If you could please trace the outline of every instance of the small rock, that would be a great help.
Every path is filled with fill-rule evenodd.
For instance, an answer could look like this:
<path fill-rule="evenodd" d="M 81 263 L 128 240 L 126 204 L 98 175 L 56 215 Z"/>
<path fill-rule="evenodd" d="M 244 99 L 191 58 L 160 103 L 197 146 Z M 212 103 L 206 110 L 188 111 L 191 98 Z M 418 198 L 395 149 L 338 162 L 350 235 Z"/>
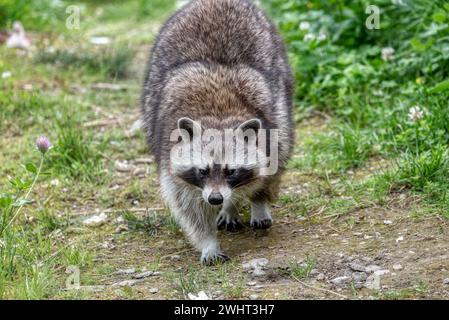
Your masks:
<path fill-rule="evenodd" d="M 130 268 L 126 269 L 120 269 L 115 272 L 115 274 L 127 274 L 125 275 L 133 274 L 137 271 L 136 270 L 135 268 Z"/>
<path fill-rule="evenodd" d="M 133 171 L 133 175 L 138 177 L 143 176 L 147 175 L 146 174 L 146 169 L 144 168 L 137 168 Z"/>
<path fill-rule="evenodd" d="M 120 225 L 115 229 L 115 233 L 117 233 L 118 234 L 129 230 L 128 226 L 126 225 L 122 225 L 124 224 Z"/>
<path fill-rule="evenodd" d="M 447 278 L 443 280 L 443 284 L 445 285 L 449 285 L 449 278 Z"/>
<path fill-rule="evenodd" d="M 254 259 L 242 264 L 242 266 L 243 268 L 248 270 L 249 269 L 264 268 L 268 263 L 269 262 L 268 259 L 264 258 L 259 258 L 261 259 Z"/>
<path fill-rule="evenodd" d="M 257 282 L 255 281 L 249 281 L 251 282 L 247 282 L 247 286 L 256 286 L 257 284 Z"/>
<path fill-rule="evenodd" d="M 266 272 L 263 270 L 267 265 L 269 261 L 265 258 L 262 258 L 258 259 L 254 259 L 242 264 L 242 267 L 252 273 L 253 276 L 258 277 L 262 277 L 266 275 Z"/>
<path fill-rule="evenodd" d="M 400 264 L 395 264 L 394 263 L 393 268 L 395 271 L 399 271 L 403 269 L 403 266 Z"/>
<path fill-rule="evenodd" d="M 121 161 L 117 160 L 115 163 L 115 167 L 116 171 L 120 172 L 125 173 L 132 171 L 134 167 L 131 165 L 130 165 L 125 161 Z"/>
<path fill-rule="evenodd" d="M 367 274 L 364 272 L 354 272 L 352 276 L 352 279 L 357 283 L 365 282 L 367 279 Z"/>
<path fill-rule="evenodd" d="M 349 264 L 349 267 L 354 271 L 362 272 L 366 272 L 366 267 L 358 263 L 354 262 L 353 262 Z"/>
<path fill-rule="evenodd" d="M 95 215 L 83 221 L 83 224 L 90 227 L 98 227 L 106 223 L 108 217 L 107 216 L 105 213 L 101 213 L 100 215 Z"/>
<path fill-rule="evenodd" d="M 139 158 L 134 160 L 134 162 L 137 164 L 150 164 L 154 163 L 154 159 L 152 158 Z"/>
<path fill-rule="evenodd" d="M 390 220 L 385 220 L 382 222 L 386 225 L 391 225 L 393 222 Z"/>
<path fill-rule="evenodd" d="M 390 271 L 388 270 L 376 270 L 374 273 L 374 275 L 378 276 L 382 276 L 390 273 Z"/>
<path fill-rule="evenodd" d="M 149 291 L 151 294 L 155 294 L 159 292 L 159 289 L 157 288 L 150 288 Z"/>
<path fill-rule="evenodd" d="M 321 273 L 317 275 L 316 280 L 318 281 L 322 281 L 326 279 L 326 277 L 324 273 Z"/>
<path fill-rule="evenodd" d="M 51 179 L 50 185 L 54 187 L 56 187 L 60 185 L 60 181 L 57 179 L 53 179 L 52 181 Z"/>
<path fill-rule="evenodd" d="M 111 286 L 116 287 L 128 287 L 133 286 L 138 283 L 142 281 L 143 280 L 137 279 L 135 280 L 126 280 L 112 284 L 114 285 Z"/>
<path fill-rule="evenodd" d="M 142 279 L 153 276 L 156 274 L 152 271 L 146 271 L 141 273 L 140 273 L 133 276 L 134 279 Z"/>
<path fill-rule="evenodd" d="M 249 298 L 251 300 L 258 300 L 259 298 L 259 296 L 257 295 L 250 295 Z"/>
<path fill-rule="evenodd" d="M 177 261 L 181 260 L 181 256 L 179 255 L 175 255 L 177 254 L 170 256 L 170 259 L 173 261 Z"/>
<path fill-rule="evenodd" d="M 199 293 L 195 295 L 196 294 L 189 293 L 188 296 L 190 300 L 210 300 L 209 296 L 203 291 L 200 291 Z"/>
<path fill-rule="evenodd" d="M 404 238 L 405 237 L 401 236 L 396 239 L 396 243 L 400 243 L 399 242 L 404 240 Z"/>
<path fill-rule="evenodd" d="M 335 285 L 340 287 L 344 287 L 351 281 L 351 277 L 347 276 L 340 276 L 342 277 L 338 277 L 331 280 L 330 282 Z"/>
<path fill-rule="evenodd" d="M 266 272 L 260 268 L 257 268 L 253 270 L 252 275 L 255 277 L 262 277 L 266 275 Z"/>
<path fill-rule="evenodd" d="M 372 273 L 381 269 L 379 266 L 375 265 L 369 265 L 368 267 L 367 265 L 365 272 L 370 273 Z"/>

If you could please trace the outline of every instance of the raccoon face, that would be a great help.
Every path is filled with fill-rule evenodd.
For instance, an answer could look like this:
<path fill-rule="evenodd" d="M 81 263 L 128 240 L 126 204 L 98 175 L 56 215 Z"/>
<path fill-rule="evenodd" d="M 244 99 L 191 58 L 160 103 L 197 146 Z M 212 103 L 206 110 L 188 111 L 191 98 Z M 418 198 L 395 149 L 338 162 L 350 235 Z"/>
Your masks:
<path fill-rule="evenodd" d="M 226 141 L 220 137 L 219 139 L 212 139 L 212 144 L 209 139 L 201 140 L 202 145 L 216 146 L 214 143 L 218 144 L 217 152 L 207 153 L 195 153 L 192 149 L 195 144 L 193 136 L 195 131 L 201 136 L 205 131 L 198 122 L 185 118 L 179 119 L 178 128 L 184 130 L 187 135 L 186 140 L 182 140 L 179 146 L 188 148 L 184 151 L 192 151 L 183 153 L 186 157 L 182 157 L 171 163 L 173 173 L 179 178 L 185 182 L 201 190 L 204 201 L 212 205 L 221 205 L 225 202 L 230 200 L 234 192 L 245 187 L 248 187 L 259 178 L 260 164 L 257 160 L 240 163 L 233 158 L 230 162 L 226 162 L 226 158 L 222 156 L 224 150 L 231 150 L 235 153 L 235 140 L 231 139 Z M 256 131 L 261 127 L 260 120 L 254 119 L 245 122 L 236 128 L 245 131 L 249 129 Z"/>
<path fill-rule="evenodd" d="M 201 168 L 193 167 L 178 174 L 178 177 L 190 184 L 202 190 L 202 196 L 205 201 L 212 205 L 221 205 L 230 199 L 234 191 L 249 184 L 257 178 L 255 170 L 243 167 L 237 168 L 230 168 L 225 165 L 212 164 Z"/>

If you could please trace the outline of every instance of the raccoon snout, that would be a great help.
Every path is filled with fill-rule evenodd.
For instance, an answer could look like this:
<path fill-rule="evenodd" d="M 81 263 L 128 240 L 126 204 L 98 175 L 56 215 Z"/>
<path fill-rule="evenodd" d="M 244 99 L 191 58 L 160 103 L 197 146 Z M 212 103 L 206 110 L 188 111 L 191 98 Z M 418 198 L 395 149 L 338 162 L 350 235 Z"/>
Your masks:
<path fill-rule="evenodd" d="M 211 193 L 208 198 L 208 202 L 212 205 L 221 205 L 223 203 L 224 199 L 222 194 L 218 192 L 213 192 L 215 193 Z"/>

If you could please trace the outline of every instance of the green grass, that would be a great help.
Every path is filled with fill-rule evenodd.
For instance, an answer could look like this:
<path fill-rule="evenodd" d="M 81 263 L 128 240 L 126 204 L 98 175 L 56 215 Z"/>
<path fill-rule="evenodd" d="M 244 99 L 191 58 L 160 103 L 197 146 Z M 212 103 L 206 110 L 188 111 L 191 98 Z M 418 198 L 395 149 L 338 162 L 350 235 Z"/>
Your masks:
<path fill-rule="evenodd" d="M 130 67 L 135 54 L 133 50 L 128 47 L 127 44 L 119 44 L 114 47 L 104 49 L 102 48 L 89 47 L 83 48 L 78 46 L 73 48 L 56 49 L 52 51 L 45 49 L 40 50 L 36 55 L 34 59 L 35 63 L 53 64 L 62 69 L 73 69 L 84 68 L 88 72 L 94 74 L 103 74 L 112 79 L 125 78 L 130 74 Z"/>
<path fill-rule="evenodd" d="M 447 174 L 449 128 L 446 108 L 449 95 L 446 81 L 449 77 L 448 66 L 449 5 L 444 1 L 404 1 L 404 5 L 396 5 L 388 1 L 369 2 L 364 0 L 331 2 L 313 1 L 291 1 L 268 0 L 263 3 L 275 18 L 286 41 L 297 82 L 296 99 L 298 108 L 306 119 L 318 111 L 330 118 L 324 131 L 306 136 L 305 142 L 298 151 L 303 155 L 292 162 L 292 167 L 305 171 L 326 172 L 337 174 L 364 167 L 372 157 L 381 157 L 399 165 L 392 166 L 388 175 L 380 175 L 390 184 L 388 189 L 394 190 L 396 185 L 405 185 L 414 192 L 420 193 L 429 201 L 439 205 L 442 213 L 447 212 L 446 190 L 448 185 L 443 181 Z M 369 3 L 381 7 L 381 24 L 379 30 L 369 30 L 363 26 L 367 16 L 363 11 Z M 417 105 L 424 112 L 423 118 L 415 122 L 409 119 L 409 110 Z M 382 49 L 391 46 L 394 50 L 394 56 L 388 60 L 382 59 Z M 326 35 L 325 39 L 309 41 L 305 40 L 307 34 L 317 36 L 321 33 Z M 308 30 L 298 28 L 301 22 L 308 22 L 310 26 Z M 443 196 L 443 200 L 434 198 L 438 188 Z"/>
<path fill-rule="evenodd" d="M 141 236 L 152 245 L 178 236 L 179 226 L 165 211 L 141 216 L 127 210 L 135 200 L 143 207 L 161 206 L 157 189 L 155 164 L 146 167 L 152 174 L 144 179 L 114 172 L 114 160 L 132 160 L 148 154 L 143 132 L 131 139 L 125 132 L 136 118 L 144 62 L 158 26 L 175 8 L 175 0 L 71 1 L 7 1 L 0 3 L 0 29 L 9 28 L 14 20 L 20 20 L 31 33 L 36 48 L 27 56 L 0 46 L 0 73 L 11 71 L 12 77 L 0 80 L 0 291 L 0 299 L 85 298 L 93 295 L 65 291 L 66 268 L 72 265 L 79 266 L 87 283 L 95 284 L 99 273 L 103 278 L 116 269 L 112 262 L 105 267 L 94 266 L 101 233 L 113 234 L 115 225 L 102 231 L 87 231 L 82 227 L 80 215 L 91 215 L 97 208 L 122 210 L 130 231 L 117 236 L 127 239 Z M 420 198 L 410 209 L 410 215 L 422 216 L 436 213 L 449 218 L 449 115 L 447 111 L 449 68 L 449 7 L 445 1 L 405 1 L 402 7 L 387 0 L 371 1 L 263 0 L 263 4 L 285 38 L 295 77 L 295 117 L 298 122 L 298 142 L 289 168 L 300 179 L 288 183 L 285 188 L 307 186 L 303 192 L 283 192 L 274 214 L 316 224 L 343 216 L 347 228 L 352 229 L 358 221 L 351 213 L 359 208 L 391 206 L 400 193 L 405 203 L 409 197 Z M 211 288 L 221 288 L 224 298 L 243 298 L 245 293 L 245 277 L 234 264 L 206 269 L 194 265 L 173 272 L 171 280 L 175 298 Z M 46 157 L 42 173 L 20 215 L 9 228 L 5 228 L 17 209 L 17 203 L 29 189 L 34 174 L 26 169 L 26 164 L 39 162 L 33 141 L 41 134 L 48 135 L 54 146 Z M 82 7 L 81 30 L 68 30 L 65 26 L 65 8 L 69 3 Z M 308 258 L 304 264 L 290 263 L 284 271 L 285 275 L 307 280 L 316 262 Z M 381 6 L 381 29 L 370 31 L 365 28 L 365 8 L 369 3 Z M 412 298 L 420 294 L 413 288 L 386 293 L 380 298 Z M 127 89 L 118 91 L 100 91 L 90 88 L 97 82 L 116 83 Z M 93 46 L 88 39 L 93 36 L 109 36 L 112 44 L 104 46 Z M 411 121 L 408 115 L 413 106 L 419 106 L 424 112 L 422 119 Z M 87 121 L 116 119 L 111 126 L 86 126 Z M 394 57 L 386 62 L 382 58 L 382 50 L 385 46 L 395 48 Z M 136 289 L 120 290 L 120 297 L 131 298 L 139 296 Z M 325 40 L 304 41 L 307 33 L 316 35 L 326 34 Z M 299 30 L 299 24 L 305 21 L 310 23 L 310 30 Z M 242 215 L 248 220 L 250 211 L 245 207 Z"/>

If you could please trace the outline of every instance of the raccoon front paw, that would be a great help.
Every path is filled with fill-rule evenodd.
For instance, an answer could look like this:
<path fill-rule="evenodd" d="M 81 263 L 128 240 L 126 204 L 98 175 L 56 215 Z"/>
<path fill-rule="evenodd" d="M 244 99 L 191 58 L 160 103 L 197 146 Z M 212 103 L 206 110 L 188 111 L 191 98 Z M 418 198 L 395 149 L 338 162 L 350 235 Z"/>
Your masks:
<path fill-rule="evenodd" d="M 228 219 L 224 216 L 220 216 L 217 220 L 217 226 L 218 230 L 224 230 L 224 229 L 229 232 L 236 232 L 244 228 L 244 226 L 238 218 L 233 218 L 229 221 L 226 220 Z"/>
<path fill-rule="evenodd" d="M 224 253 L 218 252 L 214 252 L 216 253 L 207 253 L 202 255 L 201 260 L 202 264 L 206 266 L 211 266 L 219 264 L 222 264 L 230 260 L 230 258 L 226 255 Z"/>
<path fill-rule="evenodd" d="M 272 219 L 268 218 L 269 219 L 257 220 L 252 220 L 251 223 L 251 227 L 254 229 L 268 229 L 272 226 L 273 222 Z"/>

